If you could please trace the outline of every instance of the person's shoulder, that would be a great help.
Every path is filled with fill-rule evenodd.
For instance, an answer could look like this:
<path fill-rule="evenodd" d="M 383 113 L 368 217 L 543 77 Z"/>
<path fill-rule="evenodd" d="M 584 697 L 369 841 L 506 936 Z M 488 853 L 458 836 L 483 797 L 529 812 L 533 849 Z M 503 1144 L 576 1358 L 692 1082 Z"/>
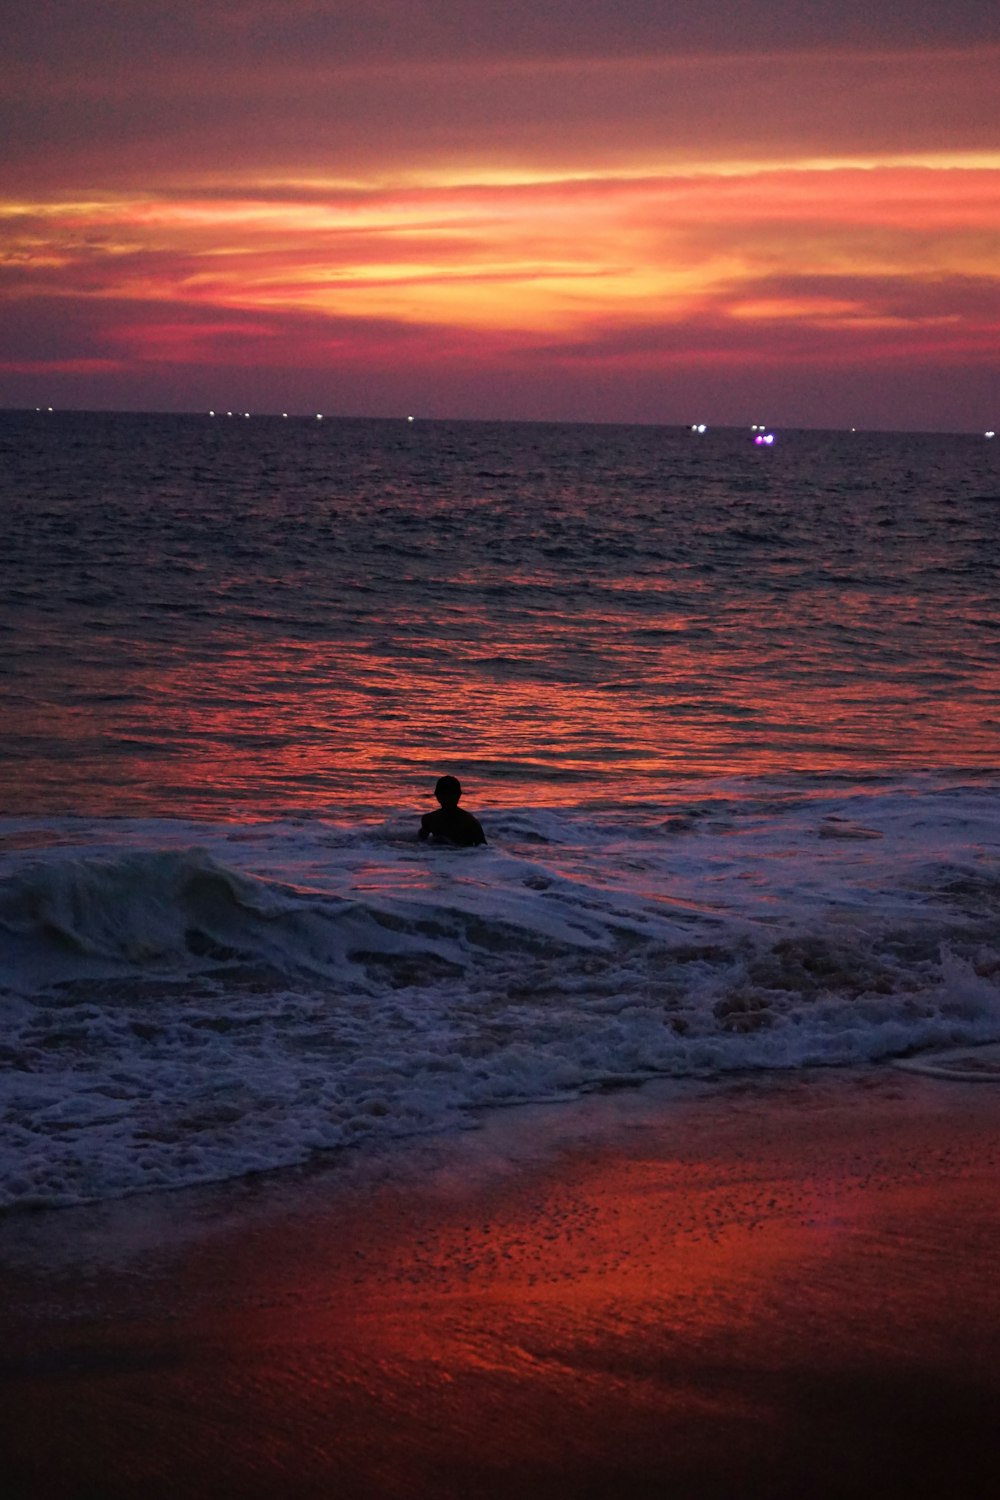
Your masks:
<path fill-rule="evenodd" d="M 476 843 L 487 843 L 485 833 L 479 820 L 472 814 L 463 809 L 464 825 L 470 835 Z"/>

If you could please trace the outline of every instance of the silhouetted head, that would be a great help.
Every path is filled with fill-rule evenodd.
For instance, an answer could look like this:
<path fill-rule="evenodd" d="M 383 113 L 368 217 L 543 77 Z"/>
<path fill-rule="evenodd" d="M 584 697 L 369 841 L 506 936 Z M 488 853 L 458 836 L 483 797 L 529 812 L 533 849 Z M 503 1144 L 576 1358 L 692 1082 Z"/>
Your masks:
<path fill-rule="evenodd" d="M 435 795 L 442 808 L 457 807 L 462 791 L 461 785 L 457 778 L 451 775 L 445 775 L 438 779 L 435 788 Z"/>

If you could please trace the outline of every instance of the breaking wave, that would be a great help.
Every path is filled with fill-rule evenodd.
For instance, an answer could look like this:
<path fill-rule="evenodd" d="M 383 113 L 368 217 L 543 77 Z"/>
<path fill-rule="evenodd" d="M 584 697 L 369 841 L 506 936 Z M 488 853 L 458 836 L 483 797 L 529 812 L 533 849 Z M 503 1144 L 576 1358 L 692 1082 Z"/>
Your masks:
<path fill-rule="evenodd" d="M 990 785 L 945 787 L 916 783 L 859 789 L 711 787 L 705 797 L 615 811 L 508 809 L 490 817 L 491 846 L 481 851 L 430 851 L 390 822 L 352 826 L 322 817 L 243 825 L 7 820 L 0 828 L 0 1011 L 2 1030 L 0 1205 L 59 1205 L 222 1178 L 302 1162 L 316 1152 L 469 1122 L 482 1107 L 552 1099 L 657 1075 L 713 1077 L 739 1070 L 847 1065 L 949 1044 L 1000 1040 L 1000 805 Z"/>

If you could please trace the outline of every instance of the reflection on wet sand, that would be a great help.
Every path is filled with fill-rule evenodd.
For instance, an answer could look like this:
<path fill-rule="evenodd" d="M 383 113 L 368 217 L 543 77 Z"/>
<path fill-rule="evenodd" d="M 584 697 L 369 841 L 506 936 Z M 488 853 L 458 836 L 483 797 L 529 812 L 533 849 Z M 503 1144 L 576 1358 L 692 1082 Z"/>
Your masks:
<path fill-rule="evenodd" d="M 997 1211 L 991 1187 L 1000 1161 L 1000 1092 L 876 1070 L 657 1098 L 635 1093 L 493 1119 L 475 1138 L 416 1146 L 410 1161 L 252 1188 L 213 1201 L 204 1194 L 176 1200 L 187 1231 L 154 1229 L 161 1206 L 61 1217 L 85 1231 L 53 1268 L 61 1216 L 52 1215 L 13 1273 L 22 1311 L 6 1332 L 5 1397 L 12 1471 L 39 1500 L 100 1479 L 102 1496 L 201 1494 L 386 1497 L 651 1495 L 985 1495 L 1000 1477 L 994 1437 L 1000 1297 L 993 1272 Z"/>

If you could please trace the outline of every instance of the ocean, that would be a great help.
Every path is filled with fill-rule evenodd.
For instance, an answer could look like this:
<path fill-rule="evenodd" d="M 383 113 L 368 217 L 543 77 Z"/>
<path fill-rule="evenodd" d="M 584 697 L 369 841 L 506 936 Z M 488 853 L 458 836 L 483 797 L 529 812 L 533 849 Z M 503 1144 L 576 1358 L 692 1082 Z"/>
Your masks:
<path fill-rule="evenodd" d="M 1000 444 L 972 436 L 779 431 L 769 446 L 746 430 L 262 417 L 0 412 L 0 1207 L 55 1207 L 299 1165 L 325 1153 L 475 1124 L 485 1109 L 670 1078 L 849 1065 L 1000 1038 Z M 490 842 L 482 849 L 440 849 L 415 839 L 442 773 L 458 775 Z"/>

